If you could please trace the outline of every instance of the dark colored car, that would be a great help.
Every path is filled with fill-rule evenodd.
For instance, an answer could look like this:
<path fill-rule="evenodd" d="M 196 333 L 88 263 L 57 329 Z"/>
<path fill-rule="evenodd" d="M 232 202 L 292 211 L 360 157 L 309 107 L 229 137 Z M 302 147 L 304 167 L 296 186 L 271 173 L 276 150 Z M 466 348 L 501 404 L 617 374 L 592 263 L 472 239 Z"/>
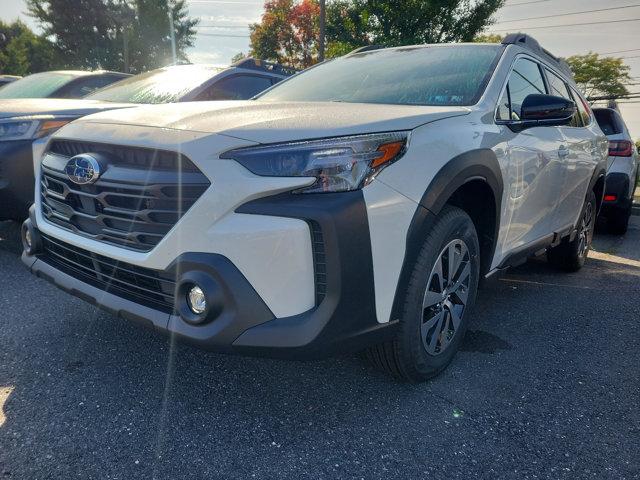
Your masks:
<path fill-rule="evenodd" d="M 0 75 L 0 88 L 21 78 L 20 76 L 8 75 Z"/>
<path fill-rule="evenodd" d="M 31 98 L 60 98 L 75 99 L 84 97 L 94 91 L 131 76 L 127 74 L 107 71 L 51 71 L 29 75 L 10 83 L 0 90 L 0 99 Z"/>
<path fill-rule="evenodd" d="M 248 59 L 228 67 L 201 65 L 181 65 L 162 68 L 131 77 L 97 91 L 81 99 L 26 99 L 0 100 L 0 219 L 22 219 L 26 217 L 34 196 L 33 158 L 47 141 L 48 136 L 63 125 L 83 116 L 105 110 L 132 107 L 137 105 L 210 100 L 246 100 L 277 83 L 293 73 L 279 65 Z"/>

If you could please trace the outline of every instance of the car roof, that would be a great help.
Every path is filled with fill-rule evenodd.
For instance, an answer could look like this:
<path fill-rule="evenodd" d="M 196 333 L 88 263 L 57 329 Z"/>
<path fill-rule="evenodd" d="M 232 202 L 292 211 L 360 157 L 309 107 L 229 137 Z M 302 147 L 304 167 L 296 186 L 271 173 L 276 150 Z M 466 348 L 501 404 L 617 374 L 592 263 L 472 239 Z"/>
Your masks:
<path fill-rule="evenodd" d="M 96 70 L 92 71 L 78 70 L 53 70 L 49 71 L 38 72 L 34 74 L 41 73 L 48 73 L 63 74 L 72 75 L 77 77 L 93 75 L 110 74 L 127 76 L 131 75 L 126 73 L 106 70 Z"/>

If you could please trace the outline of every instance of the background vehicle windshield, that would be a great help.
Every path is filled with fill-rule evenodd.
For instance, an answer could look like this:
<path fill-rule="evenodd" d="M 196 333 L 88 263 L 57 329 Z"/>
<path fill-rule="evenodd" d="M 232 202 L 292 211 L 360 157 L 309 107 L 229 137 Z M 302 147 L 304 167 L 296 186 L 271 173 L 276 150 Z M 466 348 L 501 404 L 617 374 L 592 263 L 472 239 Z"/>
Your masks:
<path fill-rule="evenodd" d="M 309 70 L 283 83 L 258 98 L 265 101 L 323 101 L 415 105 L 472 105 L 479 99 L 489 76 L 502 49 L 499 45 L 456 45 L 448 46 L 413 47 L 365 52 L 339 58 Z"/>
<path fill-rule="evenodd" d="M 48 96 L 77 76 L 69 73 L 47 72 L 30 75 L 15 81 L 4 86 L 0 91 L 0 98 L 43 98 Z"/>
<path fill-rule="evenodd" d="M 167 67 L 140 74 L 99 90 L 85 97 L 87 99 L 114 102 L 151 104 L 168 103 L 178 101 L 183 96 L 202 84 L 224 69 L 220 67 L 197 65 L 184 65 Z"/>

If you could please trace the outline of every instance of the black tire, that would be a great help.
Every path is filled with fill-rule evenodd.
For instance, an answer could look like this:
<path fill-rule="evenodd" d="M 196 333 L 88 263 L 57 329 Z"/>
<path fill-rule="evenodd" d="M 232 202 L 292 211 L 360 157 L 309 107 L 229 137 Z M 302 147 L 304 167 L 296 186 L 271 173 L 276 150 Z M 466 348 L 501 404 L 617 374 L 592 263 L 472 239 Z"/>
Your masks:
<path fill-rule="evenodd" d="M 568 272 L 574 272 L 580 270 L 585 262 L 591 247 L 596 220 L 596 213 L 597 207 L 595 194 L 591 190 L 587 195 L 578 221 L 577 232 L 573 241 L 566 241 L 555 247 L 551 248 L 547 251 L 547 256 L 549 263 L 555 267 Z"/>
<path fill-rule="evenodd" d="M 607 217 L 607 225 L 609 233 L 616 235 L 623 235 L 627 233 L 629 223 L 632 210 L 631 204 L 626 208 L 616 209 L 610 212 Z"/>
<path fill-rule="evenodd" d="M 405 291 L 398 293 L 404 296 L 398 331 L 394 340 L 369 348 L 364 354 L 374 366 L 402 380 L 413 382 L 421 382 L 435 376 L 449 365 L 464 338 L 470 310 L 474 303 L 478 285 L 480 264 L 478 237 L 472 219 L 462 210 L 456 207 L 444 206 L 422 246 Z M 436 298 L 431 295 L 442 295 L 442 302 L 425 308 L 423 304 L 431 302 L 426 298 Z M 449 253 L 453 251 L 454 264 L 460 259 L 458 267 L 451 268 L 455 274 L 449 275 Z M 439 292 L 433 283 L 444 284 L 443 279 L 449 284 Z M 425 328 L 434 321 L 433 327 Z M 462 299 L 466 294 L 466 304 Z"/>

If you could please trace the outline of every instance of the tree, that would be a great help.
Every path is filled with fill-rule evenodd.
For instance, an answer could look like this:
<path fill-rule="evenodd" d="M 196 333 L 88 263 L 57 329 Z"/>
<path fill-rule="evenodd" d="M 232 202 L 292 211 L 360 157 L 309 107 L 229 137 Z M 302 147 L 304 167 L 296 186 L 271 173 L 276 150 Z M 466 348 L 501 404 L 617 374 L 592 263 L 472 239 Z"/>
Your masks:
<path fill-rule="evenodd" d="M 607 57 L 600 57 L 597 53 L 589 52 L 588 54 L 571 56 L 566 59 L 570 66 L 574 74 L 575 81 L 587 97 L 598 97 L 602 96 L 613 97 L 618 97 L 630 94 L 625 85 L 631 82 L 631 78 L 629 74 L 630 70 L 621 58 Z"/>
<path fill-rule="evenodd" d="M 135 73 L 165 65 L 172 59 L 169 13 L 173 20 L 177 55 L 180 60 L 186 60 L 186 49 L 192 45 L 197 20 L 189 18 L 185 0 L 26 0 L 29 14 L 37 20 L 47 37 L 51 37 L 66 67 L 86 68 L 90 69 L 101 68 L 120 70 L 128 69 Z"/>
<path fill-rule="evenodd" d="M 491 23 L 491 17 L 503 4 L 505 0 L 335 0 L 327 3 L 327 57 L 342 55 L 358 47 L 370 44 L 389 46 L 444 42 L 471 41 Z M 265 12 L 260 23 L 251 26 L 251 36 L 252 54 L 259 57 L 291 64 L 295 66 L 305 66 L 316 61 L 316 49 L 318 4 L 316 0 L 268 0 L 265 4 Z"/>
<path fill-rule="evenodd" d="M 317 54 L 317 47 L 319 6 L 316 0 L 303 0 L 299 4 L 292 0 L 266 0 L 264 7 L 264 12 L 260 23 L 250 25 L 251 55 L 255 57 L 267 60 L 271 60 L 297 68 L 306 68 L 315 62 Z"/>
<path fill-rule="evenodd" d="M 501 43 L 504 38 L 505 37 L 499 34 L 494 34 L 488 33 L 490 34 L 479 34 L 474 37 L 473 42 L 478 43 Z"/>
<path fill-rule="evenodd" d="M 0 21 L 0 73 L 18 75 L 22 75 L 56 68 L 55 52 L 52 43 L 45 38 L 34 33 L 24 23 L 17 21 L 10 24 Z"/>
<path fill-rule="evenodd" d="M 249 57 L 244 53 L 242 52 L 237 52 L 231 59 L 231 64 L 234 64 L 239 62 Z"/>

